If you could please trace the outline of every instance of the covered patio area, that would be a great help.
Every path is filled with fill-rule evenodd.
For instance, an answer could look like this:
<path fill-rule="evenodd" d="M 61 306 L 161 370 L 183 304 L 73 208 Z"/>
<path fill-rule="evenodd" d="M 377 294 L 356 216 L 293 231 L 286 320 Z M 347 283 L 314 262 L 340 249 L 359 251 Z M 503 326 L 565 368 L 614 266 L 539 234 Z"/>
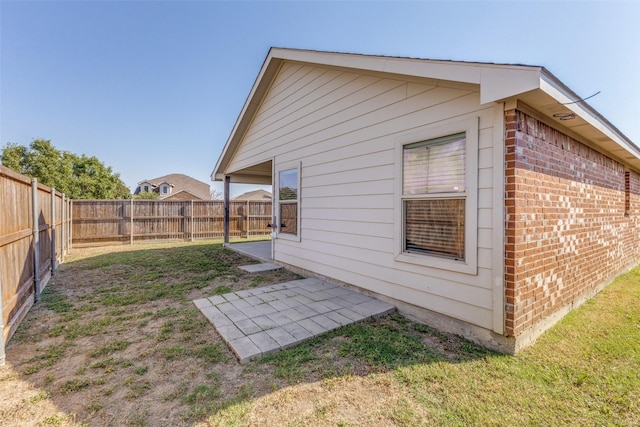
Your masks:
<path fill-rule="evenodd" d="M 223 229 L 224 242 L 227 246 L 230 241 L 230 188 L 231 184 L 241 184 L 264 185 L 273 186 L 272 173 L 272 161 L 271 160 L 241 169 L 232 173 L 215 173 L 219 166 L 217 165 L 211 177 L 213 181 L 223 181 L 224 216 Z M 269 254 L 268 259 L 271 260 L 271 255 Z M 249 252 L 247 255 L 252 256 Z"/>

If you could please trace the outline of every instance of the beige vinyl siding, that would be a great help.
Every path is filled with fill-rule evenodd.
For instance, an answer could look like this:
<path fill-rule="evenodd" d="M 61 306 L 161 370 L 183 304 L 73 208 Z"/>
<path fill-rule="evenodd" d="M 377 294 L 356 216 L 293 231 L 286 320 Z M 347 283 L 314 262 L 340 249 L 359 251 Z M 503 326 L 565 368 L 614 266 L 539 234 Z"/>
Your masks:
<path fill-rule="evenodd" d="M 276 239 L 275 256 L 277 260 L 490 329 L 494 329 L 494 257 L 502 254 L 502 248 L 494 249 L 493 222 L 493 174 L 494 106 L 480 106 L 478 87 L 450 82 L 392 78 L 379 73 L 361 74 L 352 71 L 284 62 L 227 168 L 231 172 L 272 159 L 275 166 L 294 161 L 301 161 L 301 225 L 300 242 Z M 398 243 L 394 222 L 396 215 L 396 167 L 395 146 L 398 135 L 435 124 L 479 117 L 478 175 L 469 175 L 468 179 L 477 179 L 478 259 L 477 275 L 467 274 L 399 262 L 393 256 Z"/>
<path fill-rule="evenodd" d="M 315 259 L 309 259 L 307 255 L 291 247 L 283 247 L 279 249 L 284 262 L 356 285 L 365 289 L 441 313 L 470 323 L 489 328 L 492 322 L 492 312 L 486 307 L 491 305 L 491 291 L 460 283 L 452 283 L 448 278 L 442 279 L 426 277 L 422 274 L 403 271 L 384 266 L 374 269 L 372 263 L 358 261 L 343 255 L 333 255 L 337 253 L 361 254 L 365 255 L 369 252 L 374 252 L 367 249 L 349 249 L 320 244 L 318 249 L 312 255 Z M 403 284 L 397 284 L 400 280 Z"/>

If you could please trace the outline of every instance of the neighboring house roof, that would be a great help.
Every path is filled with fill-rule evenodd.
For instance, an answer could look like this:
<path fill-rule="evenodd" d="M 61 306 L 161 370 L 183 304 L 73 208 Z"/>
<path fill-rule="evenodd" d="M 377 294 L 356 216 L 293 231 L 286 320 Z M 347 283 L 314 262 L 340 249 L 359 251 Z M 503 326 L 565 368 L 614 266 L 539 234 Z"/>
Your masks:
<path fill-rule="evenodd" d="M 228 165 L 278 71 L 284 62 L 293 62 L 320 65 L 335 68 L 361 70 L 373 73 L 393 74 L 405 77 L 424 78 L 473 84 L 479 86 L 481 103 L 499 102 L 512 103 L 516 106 L 527 105 L 543 115 L 545 119 L 567 130 L 568 134 L 589 142 L 610 155 L 640 170 L 640 148 L 635 144 L 585 101 L 542 66 L 533 66 L 391 57 L 277 48 L 271 48 L 239 116 L 211 175 L 213 180 L 223 180 Z M 258 165 L 242 170 L 236 182 L 268 183 L 272 171 Z"/>
<path fill-rule="evenodd" d="M 168 195 L 164 195 L 160 192 L 160 199 L 174 198 L 179 193 L 184 191 L 190 194 L 192 199 L 211 200 L 210 188 L 209 184 L 195 179 L 183 174 L 170 174 L 152 179 L 147 179 L 139 182 L 135 194 L 140 193 L 140 185 L 146 183 L 153 185 L 154 190 L 160 186 L 166 184 L 172 187 L 171 193 Z M 185 195 L 183 194 L 183 200 Z"/>
<path fill-rule="evenodd" d="M 197 196 L 186 190 L 181 190 L 177 192 L 172 192 L 169 196 L 160 197 L 160 199 L 165 200 L 210 200 L 208 199 L 201 199 L 203 198 Z"/>
<path fill-rule="evenodd" d="M 247 192 L 233 198 L 233 200 L 238 201 L 272 201 L 272 193 L 265 190 L 258 190 Z"/>

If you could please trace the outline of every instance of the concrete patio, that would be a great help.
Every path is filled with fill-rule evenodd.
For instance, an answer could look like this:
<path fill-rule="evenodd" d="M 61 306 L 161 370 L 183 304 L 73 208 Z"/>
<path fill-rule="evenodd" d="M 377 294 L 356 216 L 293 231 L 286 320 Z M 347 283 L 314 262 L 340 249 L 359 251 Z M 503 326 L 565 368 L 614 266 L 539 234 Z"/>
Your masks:
<path fill-rule="evenodd" d="M 195 300 L 194 304 L 211 323 L 236 355 L 240 363 L 244 364 L 265 355 L 294 346 L 303 341 L 347 325 L 370 318 L 387 314 L 395 311 L 395 306 L 351 290 L 314 278 L 308 278 L 259 288 L 251 289 Z"/>
<path fill-rule="evenodd" d="M 225 244 L 225 247 L 248 256 L 257 260 L 264 262 L 269 262 L 273 261 L 271 252 L 272 244 L 272 240 L 265 240 L 261 241 Z"/>
<path fill-rule="evenodd" d="M 266 241 L 246 242 L 241 243 L 227 244 L 226 247 L 232 250 L 262 262 L 258 264 L 253 264 L 241 266 L 238 268 L 250 273 L 257 273 L 280 269 L 283 267 L 272 262 L 271 240 Z"/>

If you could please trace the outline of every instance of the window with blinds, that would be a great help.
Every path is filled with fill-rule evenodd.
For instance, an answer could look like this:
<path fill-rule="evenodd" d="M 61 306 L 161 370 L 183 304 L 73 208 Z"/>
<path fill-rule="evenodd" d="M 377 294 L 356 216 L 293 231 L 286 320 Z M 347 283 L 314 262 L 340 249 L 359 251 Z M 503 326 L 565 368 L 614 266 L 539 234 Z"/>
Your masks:
<path fill-rule="evenodd" d="M 465 260 L 465 224 L 466 176 L 465 171 L 466 137 L 465 132 L 403 146 L 403 204 L 404 252 L 428 254 L 461 260 Z"/>

